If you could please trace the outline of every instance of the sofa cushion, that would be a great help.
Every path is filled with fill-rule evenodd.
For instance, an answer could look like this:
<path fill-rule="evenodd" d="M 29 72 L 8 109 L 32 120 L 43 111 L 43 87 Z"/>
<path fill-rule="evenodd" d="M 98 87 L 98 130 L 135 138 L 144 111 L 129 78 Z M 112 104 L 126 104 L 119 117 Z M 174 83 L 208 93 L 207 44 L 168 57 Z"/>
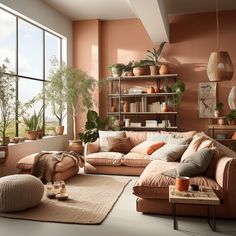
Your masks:
<path fill-rule="evenodd" d="M 108 151 L 108 142 L 107 138 L 109 137 L 113 137 L 122 138 L 124 137 L 125 133 L 124 131 L 99 131 L 99 137 L 100 147 L 100 151 L 103 152 Z"/>
<path fill-rule="evenodd" d="M 196 136 L 197 132 L 198 131 L 194 131 L 180 132 L 164 131 L 159 132 L 162 134 L 168 134 L 175 138 L 193 138 L 195 134 Z"/>
<path fill-rule="evenodd" d="M 55 172 L 62 172 L 68 169 L 77 165 L 78 163 L 74 162 L 76 161 L 70 157 L 66 156 L 59 162 L 55 165 Z M 34 162 L 34 157 L 39 153 L 35 153 L 24 157 L 17 162 L 16 166 L 18 169 L 25 170 L 31 170 L 33 166 Z"/>
<path fill-rule="evenodd" d="M 132 149 L 132 145 L 130 139 L 131 138 L 119 138 L 109 137 L 107 138 L 108 142 L 108 151 L 111 152 L 118 152 L 126 154 L 127 153 Z"/>
<path fill-rule="evenodd" d="M 151 160 L 149 155 L 146 155 L 138 153 L 131 152 L 127 154 L 128 155 L 123 156 L 122 160 L 122 164 L 127 166 L 134 167 L 145 167 L 153 160 Z"/>
<path fill-rule="evenodd" d="M 177 162 L 166 162 L 159 160 L 155 160 L 150 163 L 145 169 L 138 180 L 133 188 L 133 193 L 137 196 L 143 198 L 151 198 L 164 199 L 168 199 L 169 185 L 175 185 L 175 180 L 176 179 L 160 174 L 164 172 L 172 169 L 179 165 Z M 223 200 L 223 189 L 212 179 L 203 176 L 194 177 L 190 178 L 190 184 L 197 184 L 202 186 L 211 187 L 216 193 L 219 198 Z"/>
<path fill-rule="evenodd" d="M 91 164 L 92 165 L 99 166 L 103 165 L 110 166 L 119 166 L 122 164 L 121 161 L 122 158 L 124 154 L 116 152 L 100 152 L 96 153 L 93 153 L 86 156 L 85 157 L 85 161 Z"/>
<path fill-rule="evenodd" d="M 147 133 L 149 132 L 139 131 L 141 132 L 129 131 L 125 131 L 125 136 L 130 138 L 132 145 L 132 147 L 136 146 L 141 143 L 145 141 L 147 138 Z"/>
<path fill-rule="evenodd" d="M 151 155 L 152 153 L 160 148 L 165 145 L 165 142 L 155 141 L 153 141 L 147 140 L 143 142 L 134 147 L 129 151 L 132 152 L 143 154 L 146 155 Z"/>
<path fill-rule="evenodd" d="M 195 153 L 188 156 L 176 167 L 176 169 L 170 170 L 164 173 L 166 175 L 172 177 L 182 176 L 186 176 L 190 177 L 195 176 L 202 174 L 206 170 L 209 165 L 212 158 L 213 150 L 208 148 L 204 148 L 199 151 L 195 152 Z"/>
<path fill-rule="evenodd" d="M 177 161 L 181 156 L 183 153 L 187 148 L 187 146 L 185 145 L 171 145 L 167 144 L 162 147 L 154 152 L 151 156 L 151 159 L 156 160 L 161 160 L 169 162 Z"/>

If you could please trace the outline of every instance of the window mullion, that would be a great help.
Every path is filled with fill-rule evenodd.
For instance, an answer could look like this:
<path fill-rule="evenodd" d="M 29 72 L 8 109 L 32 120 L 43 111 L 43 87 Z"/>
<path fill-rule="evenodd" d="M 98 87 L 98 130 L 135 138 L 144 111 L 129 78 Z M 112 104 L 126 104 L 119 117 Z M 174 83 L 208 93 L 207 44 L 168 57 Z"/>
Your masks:
<path fill-rule="evenodd" d="M 19 33 L 18 28 L 18 16 L 16 16 L 16 69 L 15 67 L 16 73 L 16 109 L 15 120 L 16 118 L 15 127 L 15 134 L 17 138 L 19 134 L 19 126 L 18 122 L 19 116 L 18 118 L 19 113 L 18 111 L 19 107 L 18 105 L 19 99 L 18 86 L 19 88 L 18 83 L 18 78 L 19 80 L 18 73 L 18 66 L 19 62 L 18 57 L 19 56 L 18 49 L 18 38 L 19 40 L 18 33 Z"/>

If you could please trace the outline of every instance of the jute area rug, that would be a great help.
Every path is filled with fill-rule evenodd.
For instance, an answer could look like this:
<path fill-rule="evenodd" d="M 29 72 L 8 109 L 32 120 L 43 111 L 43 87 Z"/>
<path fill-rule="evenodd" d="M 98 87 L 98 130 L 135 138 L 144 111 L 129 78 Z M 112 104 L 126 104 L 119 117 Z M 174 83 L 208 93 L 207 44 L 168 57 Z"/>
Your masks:
<path fill-rule="evenodd" d="M 55 199 L 48 199 L 45 195 L 40 204 L 33 208 L 23 211 L 15 213 L 0 213 L 0 216 L 11 218 L 22 219 L 46 222 L 58 222 L 62 223 L 85 224 L 100 224 L 105 219 L 108 214 L 131 179 L 127 177 L 113 176 L 105 176 L 87 175 L 79 174 L 66 181 L 66 188 L 69 195 L 69 199 L 65 201 L 59 201 Z"/>

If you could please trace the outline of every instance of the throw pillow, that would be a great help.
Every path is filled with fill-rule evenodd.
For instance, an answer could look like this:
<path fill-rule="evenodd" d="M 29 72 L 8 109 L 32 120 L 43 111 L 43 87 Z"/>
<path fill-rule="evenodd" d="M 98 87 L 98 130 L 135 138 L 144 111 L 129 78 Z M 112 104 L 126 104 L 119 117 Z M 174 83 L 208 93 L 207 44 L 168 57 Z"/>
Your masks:
<path fill-rule="evenodd" d="M 173 162 L 178 160 L 186 149 L 187 149 L 187 145 L 172 145 L 166 144 L 166 145 L 156 151 L 151 155 L 151 159 L 156 160 L 161 160 L 169 162 Z"/>
<path fill-rule="evenodd" d="M 152 153 L 160 148 L 165 145 L 165 142 L 153 141 L 147 140 L 143 142 L 131 149 L 130 152 L 133 152 L 142 154 L 147 155 L 151 155 Z"/>
<path fill-rule="evenodd" d="M 184 162 L 178 163 L 180 164 L 176 166 L 176 169 L 174 169 L 164 172 L 163 174 L 174 178 L 178 176 L 186 176 L 190 177 L 198 175 L 204 173 L 208 167 L 212 158 L 213 151 L 211 150 L 213 149 L 206 148 L 201 150 L 200 150 L 189 156 L 184 159 Z"/>
<path fill-rule="evenodd" d="M 124 131 L 99 131 L 99 137 L 100 147 L 100 151 L 103 152 L 108 151 L 108 142 L 107 138 L 109 137 L 113 137 L 122 138 L 124 137 L 125 133 Z"/>
<path fill-rule="evenodd" d="M 108 142 L 108 151 L 111 152 L 118 152 L 126 154 L 127 153 L 132 149 L 132 146 L 130 138 L 119 138 L 109 137 L 107 138 Z"/>
<path fill-rule="evenodd" d="M 193 138 L 196 133 L 197 135 L 197 131 L 193 131 L 181 132 L 179 132 L 165 131 L 161 131 L 161 134 L 168 134 L 173 136 L 171 137 L 178 138 Z"/>

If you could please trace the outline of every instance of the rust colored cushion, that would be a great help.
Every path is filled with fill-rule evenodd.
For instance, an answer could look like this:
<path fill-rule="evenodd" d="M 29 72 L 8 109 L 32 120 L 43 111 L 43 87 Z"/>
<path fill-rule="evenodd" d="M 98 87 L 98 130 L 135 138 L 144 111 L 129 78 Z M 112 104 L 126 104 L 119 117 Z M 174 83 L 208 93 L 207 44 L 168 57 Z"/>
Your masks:
<path fill-rule="evenodd" d="M 127 166 L 134 167 L 145 167 L 153 160 L 151 160 L 149 155 L 146 155 L 138 153 L 130 153 L 132 152 L 129 153 L 122 158 L 122 164 Z"/>
<path fill-rule="evenodd" d="M 39 153 L 35 153 L 24 157 L 17 162 L 16 166 L 18 169 L 25 170 L 31 170 L 32 167 L 34 163 L 34 157 Z M 55 167 L 55 172 L 62 172 L 68 169 L 77 165 L 78 163 L 74 162 L 76 161 L 71 158 L 66 156 L 62 159 L 62 161 L 57 163 Z"/>
<path fill-rule="evenodd" d="M 107 138 L 108 142 L 108 151 L 111 152 L 118 152 L 126 154 L 127 153 L 132 149 L 132 145 L 130 139 L 131 138 L 119 138 L 109 137 Z"/>
<path fill-rule="evenodd" d="M 138 153 L 146 155 L 151 155 L 152 153 L 160 148 L 165 145 L 165 142 L 159 141 L 153 141 L 147 140 L 143 142 L 131 149 L 130 152 Z"/>
<path fill-rule="evenodd" d="M 109 166 L 120 166 L 121 164 L 121 160 L 124 154 L 116 152 L 99 152 L 97 153 L 93 153 L 86 156 L 85 157 L 85 161 L 91 164 L 91 165 L 98 166 L 104 165 Z"/>
<path fill-rule="evenodd" d="M 176 179 L 160 174 L 174 168 L 179 164 L 175 162 L 166 162 L 159 160 L 155 160 L 150 163 L 145 169 L 138 180 L 133 188 L 133 193 L 137 196 L 143 198 L 149 198 L 168 199 L 169 185 L 174 185 Z M 216 193 L 219 198 L 223 200 L 223 189 L 212 179 L 201 176 L 197 176 L 199 177 L 194 177 L 190 179 L 190 184 L 197 184 L 202 186 L 211 187 Z"/>

